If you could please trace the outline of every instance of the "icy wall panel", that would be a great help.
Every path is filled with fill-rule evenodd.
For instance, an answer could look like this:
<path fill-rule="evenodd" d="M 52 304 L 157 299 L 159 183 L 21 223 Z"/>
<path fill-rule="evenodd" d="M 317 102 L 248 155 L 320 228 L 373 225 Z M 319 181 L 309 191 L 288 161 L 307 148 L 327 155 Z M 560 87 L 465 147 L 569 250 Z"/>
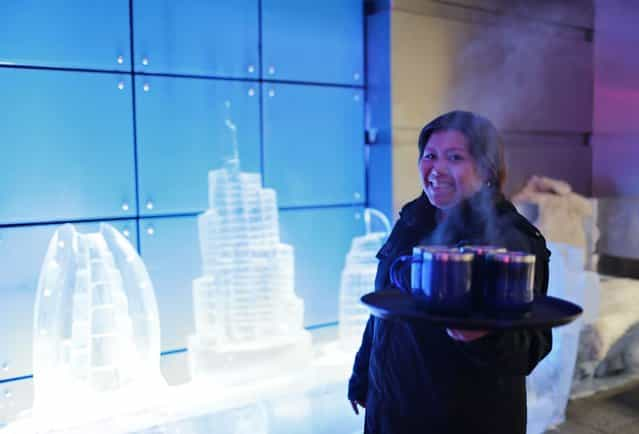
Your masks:
<path fill-rule="evenodd" d="M 393 184 L 392 179 L 393 178 L 392 167 L 393 150 L 391 146 L 386 144 L 377 146 L 370 146 L 369 150 L 367 186 L 369 194 L 369 206 L 379 209 L 394 220 L 392 197 Z M 414 150 L 413 155 L 417 152 Z"/>
<path fill-rule="evenodd" d="M 264 133 L 264 184 L 277 190 L 279 207 L 357 204 L 363 204 L 366 198 L 364 180 L 365 171 L 363 126 L 364 122 L 363 102 L 364 94 L 361 89 L 341 88 L 265 83 L 263 87 Z"/>
<path fill-rule="evenodd" d="M 197 222 L 195 217 L 178 217 L 174 218 L 151 218 L 140 220 L 140 231 L 141 256 L 146 265 L 154 286 L 160 314 L 161 334 L 161 351 L 167 351 L 186 347 L 187 336 L 193 332 L 194 328 L 192 290 L 192 280 L 201 275 L 201 262 L 198 241 Z"/>
<path fill-rule="evenodd" d="M 135 212 L 135 186 L 130 77 L 116 74 L 92 74 L 37 70 L 0 69 L 0 80 L 3 84 L 0 96 L 3 105 L 12 109 L 0 112 L 3 157 L 0 161 L 0 171 L 3 175 L 3 182 L 0 188 L 0 223 L 33 222 L 59 220 L 134 216 Z"/>
<path fill-rule="evenodd" d="M 284 210 L 280 214 L 282 241 L 292 245 L 295 250 L 295 287 L 297 295 L 303 299 L 305 308 L 304 317 L 305 326 L 338 321 L 338 303 L 341 271 L 344 265 L 344 259 L 349 249 L 352 238 L 364 234 L 364 226 L 361 222 L 363 207 L 340 207 L 328 209 Z"/>
<path fill-rule="evenodd" d="M 258 49 L 258 0 L 237 0 L 232 2 L 214 1 L 199 1 L 177 2 L 170 0 L 136 0 L 133 4 L 135 48 L 136 58 L 133 66 L 137 72 L 145 72 L 202 75 L 239 78 L 259 78 Z"/>
<path fill-rule="evenodd" d="M 393 178 L 392 161 L 393 157 L 391 120 L 392 116 L 391 105 L 391 52 L 390 48 L 391 40 L 390 18 L 391 13 L 388 9 L 366 16 L 366 79 L 368 87 L 366 93 L 366 99 L 369 110 L 367 110 L 366 127 L 370 131 L 369 140 L 373 144 L 368 147 L 367 171 L 368 205 L 380 210 L 390 217 L 393 217 Z"/>
<path fill-rule="evenodd" d="M 231 152 L 231 136 L 224 122 L 228 115 L 241 120 L 241 126 L 238 131 L 239 154 L 244 171 L 260 171 L 259 102 L 259 87 L 257 83 L 162 77 L 143 77 L 136 80 L 136 96 L 140 201 L 142 215 L 152 215 L 160 213 L 199 212 L 207 208 L 207 191 L 208 171 L 220 167 Z M 230 109 L 225 106 L 225 101 L 230 101 Z"/>
<path fill-rule="evenodd" d="M 360 85 L 364 84 L 363 2 L 358 0 L 331 0 L 319 2 L 292 0 L 262 0 L 262 25 L 263 63 L 262 74 L 264 78 L 284 80 Z"/>
<path fill-rule="evenodd" d="M 127 0 L 99 0 L 91 3 L 54 0 L 44 2 L 29 0 L 27 1 L 4 1 L 0 3 L 0 17 L 4 18 L 0 27 L 0 64 L 9 64 L 116 70 L 125 71 L 130 68 L 129 4 Z"/>
<path fill-rule="evenodd" d="M 32 374 L 32 351 L 33 309 L 40 270 L 49 240 L 56 229 L 55 225 L 0 228 L 0 261 L 3 265 L 0 283 L 0 292 L 8 303 L 0 303 L 0 379 L 12 378 Z M 129 233 L 129 238 L 135 245 L 136 235 L 136 226 L 133 220 L 110 222 L 125 234 Z M 75 225 L 80 232 L 92 232 L 98 229 L 98 223 Z"/>

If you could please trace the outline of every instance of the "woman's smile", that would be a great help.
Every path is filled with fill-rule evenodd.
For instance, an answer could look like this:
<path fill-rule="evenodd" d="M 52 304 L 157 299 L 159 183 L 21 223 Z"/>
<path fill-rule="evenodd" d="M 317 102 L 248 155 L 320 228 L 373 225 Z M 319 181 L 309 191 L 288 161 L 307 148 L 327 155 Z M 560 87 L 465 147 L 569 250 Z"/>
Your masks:
<path fill-rule="evenodd" d="M 454 181 L 444 179 L 440 178 L 429 178 L 427 182 L 427 187 L 429 191 L 426 195 L 434 197 L 436 202 L 443 202 L 448 197 L 454 195 L 456 190 L 455 186 Z"/>

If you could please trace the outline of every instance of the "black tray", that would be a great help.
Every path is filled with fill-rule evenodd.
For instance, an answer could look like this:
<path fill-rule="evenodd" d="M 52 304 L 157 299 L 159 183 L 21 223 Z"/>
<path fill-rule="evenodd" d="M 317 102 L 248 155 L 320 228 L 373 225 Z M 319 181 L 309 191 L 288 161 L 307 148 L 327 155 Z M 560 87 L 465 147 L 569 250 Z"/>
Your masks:
<path fill-rule="evenodd" d="M 535 298 L 532 307 L 531 312 L 519 318 L 500 319 L 492 318 L 481 313 L 474 313 L 467 316 L 452 316 L 432 313 L 427 311 L 417 303 L 414 297 L 396 290 L 385 290 L 364 295 L 361 299 L 362 303 L 367 306 L 373 315 L 385 319 L 398 319 L 408 321 L 426 322 L 451 328 L 468 329 L 539 329 L 557 327 L 567 324 L 575 320 L 583 311 L 581 307 L 573 303 L 558 298 L 547 296 Z"/>

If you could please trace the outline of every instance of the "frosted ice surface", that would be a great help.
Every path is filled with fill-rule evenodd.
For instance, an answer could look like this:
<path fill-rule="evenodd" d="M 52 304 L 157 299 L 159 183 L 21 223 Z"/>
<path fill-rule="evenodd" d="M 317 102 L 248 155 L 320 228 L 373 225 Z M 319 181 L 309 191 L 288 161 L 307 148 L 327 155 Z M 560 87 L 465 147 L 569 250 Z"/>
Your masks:
<path fill-rule="evenodd" d="M 86 234 L 78 233 L 72 224 L 66 224 L 55 232 L 49 244 L 40 275 L 36 296 L 33 346 L 34 392 L 34 416 L 47 420 L 62 420 L 66 416 L 77 419 L 77 414 L 99 402 L 103 404 L 110 399 L 126 401 L 116 397 L 118 393 L 133 396 L 132 389 L 138 389 L 141 394 L 152 393 L 152 387 L 162 387 L 165 383 L 160 372 L 160 331 L 157 305 L 151 282 L 142 260 L 126 238 L 110 225 L 101 223 L 99 232 Z"/>
<path fill-rule="evenodd" d="M 597 198 L 598 226 L 601 232 L 601 238 L 598 245 L 598 252 L 625 258 L 639 259 L 639 198 L 609 198 Z"/>
<path fill-rule="evenodd" d="M 586 198 L 573 192 L 570 185 L 560 180 L 537 176 L 532 176 L 522 190 L 512 197 L 515 203 L 533 203 L 539 207 L 537 218 L 533 222 L 541 231 L 548 240 L 569 244 L 579 247 L 586 247 L 587 242 L 585 229 L 593 215 L 593 203 Z"/>
<path fill-rule="evenodd" d="M 579 337 L 583 322 L 583 317 L 565 326 L 552 329 L 553 337 L 553 350 L 538 365 L 531 375 L 527 377 L 528 409 L 528 434 L 544 433 L 549 427 L 557 425 L 564 421 L 567 402 L 570 394 L 579 341 Z M 583 307 L 586 312 L 597 308 L 597 297 L 589 296 L 585 286 L 593 283 L 591 277 L 593 273 L 584 271 L 584 250 L 567 244 L 549 242 L 548 247 L 552 253 L 550 264 L 550 275 L 548 295 L 562 298 L 573 302 Z"/>
<path fill-rule="evenodd" d="M 357 349 L 361 339 L 369 313 L 359 300 L 365 294 L 374 291 L 374 284 L 378 261 L 376 255 L 384 243 L 390 230 L 390 223 L 384 214 L 374 209 L 367 208 L 364 213 L 364 221 L 366 225 L 366 234 L 352 240 L 351 247 L 346 257 L 345 266 L 342 272 L 339 300 L 339 335 L 340 347 L 346 351 L 353 351 Z M 384 227 L 383 231 L 372 232 L 371 227 L 371 216 L 379 219 Z"/>
<path fill-rule="evenodd" d="M 193 281 L 193 292 L 196 333 L 189 339 L 190 366 L 192 377 L 203 375 L 214 376 L 222 383 L 236 383 L 297 367 L 308 362 L 311 356 L 310 335 L 303 327 L 303 302 L 294 292 L 294 252 L 292 246 L 280 242 L 278 211 L 275 190 L 263 188 L 260 174 L 240 172 L 236 139 L 233 133 L 233 152 L 223 168 L 209 172 L 209 209 L 198 217 L 198 223 L 203 275 Z M 227 126 L 235 133 L 235 126 L 227 121 Z"/>

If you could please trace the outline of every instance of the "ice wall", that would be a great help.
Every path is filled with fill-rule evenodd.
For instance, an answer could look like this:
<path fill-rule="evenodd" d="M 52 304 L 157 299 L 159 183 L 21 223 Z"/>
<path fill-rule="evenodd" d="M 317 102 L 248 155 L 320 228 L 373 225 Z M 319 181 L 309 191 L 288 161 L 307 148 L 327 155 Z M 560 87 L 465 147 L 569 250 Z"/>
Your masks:
<path fill-rule="evenodd" d="M 33 369 L 34 373 L 34 416 L 48 427 L 98 416 L 107 412 L 111 414 L 139 407 L 140 402 L 150 402 L 154 392 L 166 385 L 160 373 L 160 329 L 157 305 L 152 284 L 142 260 L 128 240 L 110 225 L 101 223 L 99 233 L 79 234 L 71 224 L 66 224 L 55 232 L 49 244 L 40 275 L 35 304 Z"/>

